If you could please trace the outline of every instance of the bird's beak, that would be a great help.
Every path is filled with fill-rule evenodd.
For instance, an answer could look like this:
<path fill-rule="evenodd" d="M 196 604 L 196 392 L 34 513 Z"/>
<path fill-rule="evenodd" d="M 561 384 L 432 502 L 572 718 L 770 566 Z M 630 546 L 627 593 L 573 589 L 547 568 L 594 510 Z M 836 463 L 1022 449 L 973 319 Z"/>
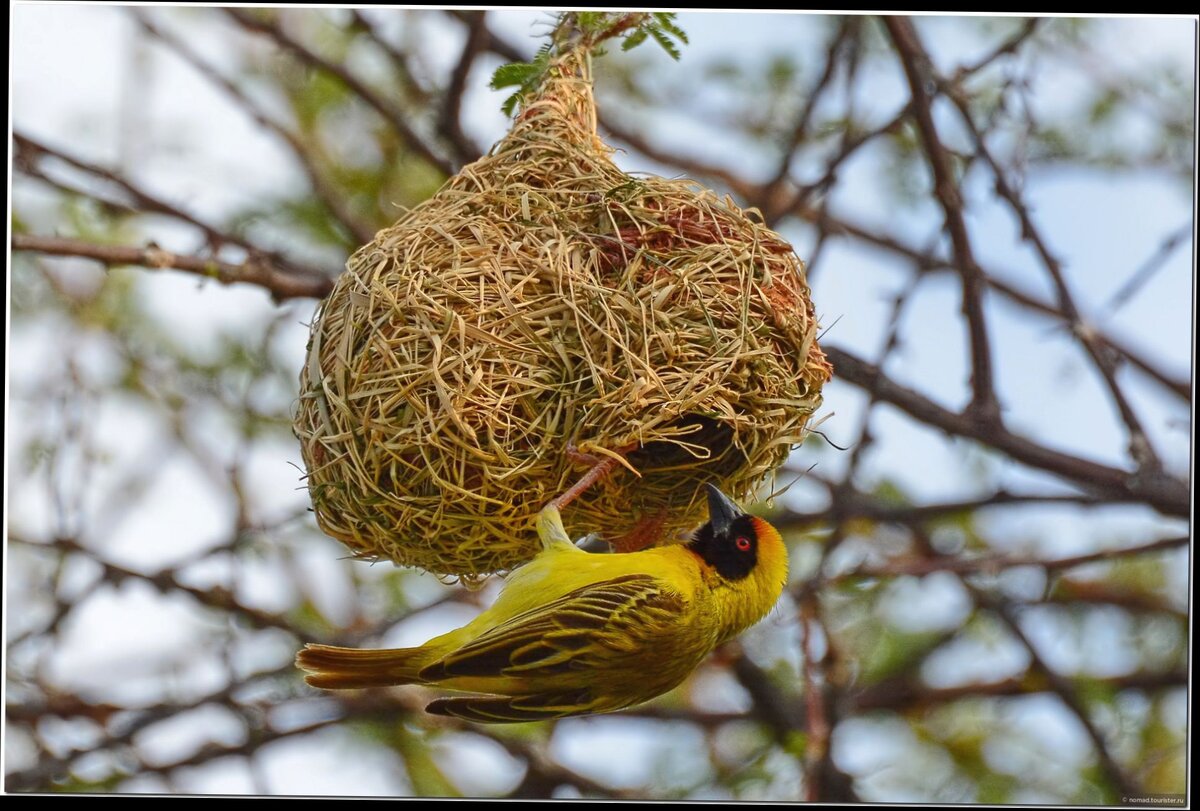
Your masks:
<path fill-rule="evenodd" d="M 710 519 L 714 534 L 719 535 L 726 533 L 733 522 L 745 513 L 717 488 L 710 484 L 706 485 Z"/>

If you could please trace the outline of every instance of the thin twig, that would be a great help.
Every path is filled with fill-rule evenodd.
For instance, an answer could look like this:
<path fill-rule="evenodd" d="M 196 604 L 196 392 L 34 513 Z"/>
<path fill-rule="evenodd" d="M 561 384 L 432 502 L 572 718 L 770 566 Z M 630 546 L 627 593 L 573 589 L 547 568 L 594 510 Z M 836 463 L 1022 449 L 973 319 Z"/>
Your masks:
<path fill-rule="evenodd" d="M 407 101 L 419 107 L 425 107 L 431 103 L 431 93 L 416 81 L 405 55 L 383 36 L 371 19 L 359 9 L 350 9 L 352 29 L 360 31 L 378 48 L 382 51 L 391 64 L 393 74 L 407 95 Z"/>
<path fill-rule="evenodd" d="M 1119 503 L 1137 503 L 1139 499 L 1127 493 L 1123 498 L 1108 497 L 1101 498 L 1094 495 L 1082 494 L 1053 495 L 1034 493 L 1017 493 L 1001 490 L 976 498 L 920 505 L 897 505 L 881 501 L 854 489 L 854 491 L 840 493 L 839 514 L 846 517 L 910 526 L 954 516 L 971 514 L 996 507 L 1050 504 L 1089 507 L 1104 507 Z M 833 513 L 831 509 L 807 512 L 785 511 L 772 517 L 772 524 L 780 528 L 809 528 L 830 523 Z M 816 474 L 810 474 L 811 479 L 820 480 Z M 831 488 L 837 485 L 831 482 L 825 482 Z"/>
<path fill-rule="evenodd" d="M 832 724 L 826 713 L 825 678 L 823 664 L 814 641 L 816 627 L 819 622 L 819 604 L 814 592 L 804 594 L 799 604 L 799 613 L 802 653 L 803 657 L 802 672 L 806 708 L 805 775 L 805 802 L 816 802 L 822 799 L 822 765 L 828 756 Z"/>
<path fill-rule="evenodd" d="M 957 84 L 961 84 L 968 78 L 974 75 L 1002 57 L 1013 54 L 1035 34 L 1041 22 L 1040 18 L 1033 17 L 1026 19 L 1021 27 L 1008 39 L 1002 42 L 991 51 L 969 65 L 964 65 L 957 68 L 951 81 Z"/>
<path fill-rule="evenodd" d="M 1135 546 L 1101 550 L 1063 558 L 1047 559 L 1037 557 L 1000 554 L 981 555 L 973 557 L 947 556 L 893 560 L 881 565 L 860 567 L 825 579 L 826 584 L 861 577 L 886 577 L 904 575 L 920 576 L 941 571 L 961 573 L 995 572 L 1018 567 L 1038 567 L 1050 572 L 1054 572 L 1094 563 L 1109 562 L 1142 555 L 1152 554 L 1188 546 L 1190 536 L 1177 536 Z"/>
<path fill-rule="evenodd" d="M 1027 651 L 1031 659 L 1030 668 L 1044 679 L 1051 690 L 1078 719 L 1092 743 L 1101 768 L 1116 792 L 1126 797 L 1139 795 L 1140 789 L 1129 778 L 1110 753 L 1108 745 L 1070 681 L 1048 666 L 1036 647 L 1025 633 L 1016 615 L 1014 606 L 1005 602 L 993 599 L 967 584 L 978 603 L 990 609 L 1005 625 Z"/>
<path fill-rule="evenodd" d="M 175 569 L 168 568 L 153 574 L 145 574 L 100 559 L 97 554 L 70 538 L 57 538 L 47 543 L 33 541 L 10 535 L 10 540 L 33 546 L 46 547 L 83 555 L 98 564 L 103 571 L 102 579 L 115 585 L 129 579 L 148 583 L 164 594 L 179 593 L 186 594 L 198 603 L 206 607 L 223 611 L 257 628 L 274 628 L 287 631 L 306 642 L 317 642 L 316 638 L 295 627 L 286 617 L 241 604 L 229 590 L 222 587 L 205 589 L 189 586 L 181 582 Z"/>
<path fill-rule="evenodd" d="M 1109 300 L 1104 308 L 1112 314 L 1126 303 L 1160 270 L 1166 265 L 1166 261 L 1174 250 L 1194 234 L 1194 224 L 1189 221 L 1165 238 L 1151 257 L 1144 262 Z"/>
<path fill-rule="evenodd" d="M 901 258 L 913 263 L 925 272 L 952 271 L 955 267 L 944 258 L 907 244 L 900 238 L 829 213 L 827 208 L 801 204 L 790 212 L 829 235 L 847 237 Z M 1162 370 L 1131 347 L 1093 327 L 1096 340 L 1127 361 L 1181 399 L 1191 402 L 1191 381 L 1180 379 Z M 993 272 L 985 275 L 985 281 L 989 287 L 1016 304 L 1059 321 L 1066 321 L 1066 316 L 1051 303 L 1010 283 L 1001 280 L 1001 276 L 1013 275 Z"/>
<path fill-rule="evenodd" d="M 975 682 L 953 687 L 929 687 L 913 676 L 887 679 L 868 686 L 854 694 L 850 699 L 856 711 L 865 712 L 882 709 L 918 711 L 962 700 L 971 700 L 983 697 L 1005 698 L 1046 693 L 1048 688 L 1044 680 L 1031 677 L 1027 674 L 989 682 Z M 1154 691 L 1186 686 L 1188 682 L 1188 674 L 1184 671 L 1140 672 L 1121 676 L 1101 677 L 1085 680 L 1115 691 L 1133 690 Z"/>
<path fill-rule="evenodd" d="M 844 131 L 841 144 L 837 152 L 826 162 L 823 173 L 815 180 L 799 185 L 791 192 L 785 194 L 781 186 L 772 192 L 766 190 L 759 204 L 763 211 L 766 222 L 773 225 L 787 213 L 798 213 L 805 210 L 814 196 L 823 193 L 836 182 L 840 167 L 861 148 L 876 138 L 893 134 L 911 118 L 912 106 L 910 102 L 884 123 L 870 130 L 855 132 L 850 126 Z M 833 220 L 822 216 L 815 223 L 820 231 L 823 224 Z"/>
<path fill-rule="evenodd" d="M 795 124 L 791 127 L 788 141 L 781 153 L 782 157 L 774 175 L 767 185 L 767 194 L 770 189 L 779 185 L 787 179 L 794 153 L 807 137 L 813 114 L 824 92 L 830 84 L 839 65 L 839 55 L 846 42 L 858 36 L 861 28 L 861 17 L 849 16 L 841 19 L 826 51 L 824 61 L 824 69 L 811 89 L 805 93 L 805 102 L 798 116 Z"/>

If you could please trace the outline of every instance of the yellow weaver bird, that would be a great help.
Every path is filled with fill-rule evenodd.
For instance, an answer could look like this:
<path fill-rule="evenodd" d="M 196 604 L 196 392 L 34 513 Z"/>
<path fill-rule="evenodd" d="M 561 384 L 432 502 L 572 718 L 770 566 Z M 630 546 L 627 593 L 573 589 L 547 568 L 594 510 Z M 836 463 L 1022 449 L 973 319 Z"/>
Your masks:
<path fill-rule="evenodd" d="M 626 553 L 590 554 L 571 543 L 554 503 L 542 510 L 536 527 L 544 549 L 531 561 L 513 572 L 493 605 L 468 624 L 413 648 L 362 650 L 310 644 L 296 656 L 310 686 L 343 689 L 419 683 L 472 694 L 435 699 L 426 711 L 483 723 L 518 722 L 615 711 L 645 702 L 679 685 L 715 647 L 759 621 L 777 602 L 787 577 L 787 550 L 778 532 L 765 521 L 744 512 L 716 488 L 708 484 L 709 521 L 696 530 L 690 542 Z"/>

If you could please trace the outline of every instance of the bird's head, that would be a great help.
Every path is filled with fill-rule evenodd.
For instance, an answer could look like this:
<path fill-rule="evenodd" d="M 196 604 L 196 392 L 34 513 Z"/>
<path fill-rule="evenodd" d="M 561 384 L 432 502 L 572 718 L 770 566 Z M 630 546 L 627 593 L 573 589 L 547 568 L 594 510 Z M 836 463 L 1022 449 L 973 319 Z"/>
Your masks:
<path fill-rule="evenodd" d="M 774 605 L 781 593 L 787 578 L 787 550 L 778 531 L 764 520 L 745 512 L 713 485 L 706 485 L 710 520 L 697 530 L 688 546 L 714 574 L 740 595 L 744 608 L 746 625 L 756 622 Z"/>

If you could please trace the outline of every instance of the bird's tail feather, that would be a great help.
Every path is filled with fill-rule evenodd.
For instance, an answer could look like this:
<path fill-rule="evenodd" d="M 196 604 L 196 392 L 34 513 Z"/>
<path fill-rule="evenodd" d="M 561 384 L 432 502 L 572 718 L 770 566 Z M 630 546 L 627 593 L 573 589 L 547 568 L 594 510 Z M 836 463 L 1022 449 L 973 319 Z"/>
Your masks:
<path fill-rule="evenodd" d="M 425 663 L 421 648 L 377 649 L 355 649 L 313 644 L 308 644 L 296 656 L 296 665 L 307 672 L 306 681 L 311 686 L 327 689 L 351 689 L 412 683 L 421 681 L 417 673 Z"/>

